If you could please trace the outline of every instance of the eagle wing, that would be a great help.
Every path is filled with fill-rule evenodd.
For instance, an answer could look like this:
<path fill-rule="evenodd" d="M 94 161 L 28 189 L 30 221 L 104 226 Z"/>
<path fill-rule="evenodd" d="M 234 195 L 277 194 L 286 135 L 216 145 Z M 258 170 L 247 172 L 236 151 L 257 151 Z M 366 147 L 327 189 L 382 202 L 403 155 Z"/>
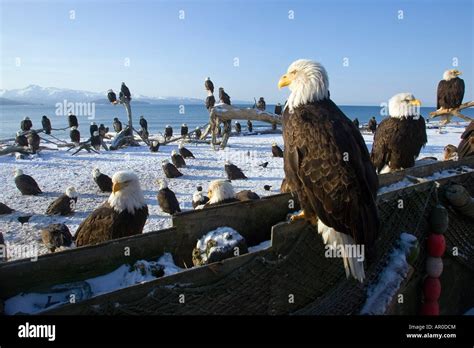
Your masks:
<path fill-rule="evenodd" d="M 76 232 L 75 237 L 76 245 L 81 246 L 95 244 L 111 239 L 111 232 L 115 226 L 115 221 L 118 214 L 114 210 L 108 203 L 105 203 L 90 214 L 79 226 Z"/>
<path fill-rule="evenodd" d="M 62 194 L 62 195 L 52 202 L 48 207 L 46 211 L 47 216 L 48 215 L 56 215 L 54 214 L 66 215 L 72 212 L 72 210 L 71 206 L 73 203 L 71 202 L 72 198 L 68 197 L 66 194 Z"/>
<path fill-rule="evenodd" d="M 377 171 L 380 172 L 384 166 L 390 164 L 390 168 L 408 168 L 413 166 L 416 156 L 417 158 L 422 148 L 427 142 L 426 126 L 424 118 L 421 115 L 417 120 L 413 119 L 400 119 L 392 117 L 388 117 L 381 122 L 375 134 L 371 154 L 371 159 Z"/>
<path fill-rule="evenodd" d="M 437 92 L 437 109 L 440 109 L 441 105 L 445 105 L 444 101 L 446 90 L 446 82 L 445 80 L 441 80 L 438 85 Z"/>
<path fill-rule="evenodd" d="M 379 224 L 375 201 L 378 180 L 362 136 L 352 123 L 331 100 L 317 103 L 295 109 L 295 115 L 289 115 L 286 109 L 285 114 L 284 136 L 285 146 L 285 172 L 287 181 L 292 191 L 296 190 L 302 206 L 308 219 L 315 215 L 326 225 L 333 228 L 337 231 L 352 236 L 356 243 L 363 243 L 369 248 L 374 244 Z"/>

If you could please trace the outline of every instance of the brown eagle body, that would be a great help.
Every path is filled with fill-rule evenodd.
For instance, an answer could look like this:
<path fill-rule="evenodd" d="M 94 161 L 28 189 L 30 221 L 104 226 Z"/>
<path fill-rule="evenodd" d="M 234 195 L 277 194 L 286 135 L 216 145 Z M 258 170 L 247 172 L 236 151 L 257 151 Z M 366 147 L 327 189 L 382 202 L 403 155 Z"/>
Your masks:
<path fill-rule="evenodd" d="M 273 157 L 283 157 L 283 150 L 277 145 L 272 145 L 272 153 Z"/>
<path fill-rule="evenodd" d="M 77 202 L 77 197 L 72 198 L 65 194 L 63 194 L 60 196 L 49 205 L 46 211 L 46 215 L 60 215 L 64 216 L 69 215 L 74 212 L 74 207 Z"/>
<path fill-rule="evenodd" d="M 167 187 L 159 190 L 157 195 L 157 199 L 160 207 L 163 212 L 173 215 L 174 214 L 181 211 L 178 200 L 177 199 L 174 192 L 168 188 Z"/>
<path fill-rule="evenodd" d="M 145 224 L 148 216 L 148 208 L 145 204 L 141 209 L 135 210 L 134 214 L 130 213 L 126 210 L 119 212 L 113 209 L 108 202 L 107 202 L 95 210 L 81 223 L 76 232 L 75 236 L 76 246 L 91 245 L 118 238 L 140 234 L 142 233 Z"/>
<path fill-rule="evenodd" d="M 30 176 L 25 174 L 22 174 L 15 177 L 15 183 L 19 191 L 24 195 L 37 195 L 42 193 L 42 192 L 35 180 Z"/>
<path fill-rule="evenodd" d="M 474 121 L 471 121 L 469 125 L 466 128 L 466 129 L 461 136 L 461 140 L 458 146 L 458 155 L 460 159 L 469 157 L 474 156 Z"/>
<path fill-rule="evenodd" d="M 437 109 L 443 108 L 448 109 L 459 107 L 462 103 L 465 91 L 465 84 L 463 80 L 458 77 L 456 77 L 449 80 L 441 80 L 438 85 L 437 94 Z"/>
<path fill-rule="evenodd" d="M 238 192 L 237 192 L 234 197 L 240 201 L 256 200 L 260 199 L 259 195 L 256 193 L 250 190 L 245 190 Z"/>
<path fill-rule="evenodd" d="M 313 222 L 316 217 L 326 225 L 341 233 L 351 236 L 357 244 L 364 244 L 368 252 L 373 245 L 378 232 L 379 223 L 375 200 L 378 187 L 378 179 L 370 159 L 367 148 L 361 135 L 354 125 L 329 98 L 297 107 L 292 114 L 286 107 L 283 118 L 283 136 L 285 145 L 284 158 L 284 167 L 287 185 L 292 192 L 296 192 L 307 219 Z"/>
<path fill-rule="evenodd" d="M 184 159 L 181 155 L 176 153 L 177 154 L 172 154 L 171 158 L 172 160 L 172 162 L 176 168 L 181 168 L 186 167 L 186 164 Z"/>
<path fill-rule="evenodd" d="M 422 147 L 427 143 L 427 137 L 424 117 L 420 116 L 418 120 L 410 116 L 401 118 L 389 117 L 383 120 L 378 127 L 375 133 L 371 154 L 371 159 L 378 173 L 387 165 L 392 170 L 396 170 L 413 167 L 416 159 L 420 152 Z"/>

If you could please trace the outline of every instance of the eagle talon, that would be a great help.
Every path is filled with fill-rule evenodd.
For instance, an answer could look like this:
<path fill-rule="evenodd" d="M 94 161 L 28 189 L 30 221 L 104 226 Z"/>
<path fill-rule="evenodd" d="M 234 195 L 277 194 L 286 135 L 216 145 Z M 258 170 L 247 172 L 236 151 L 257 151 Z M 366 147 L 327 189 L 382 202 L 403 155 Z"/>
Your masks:
<path fill-rule="evenodd" d="M 302 211 L 296 215 L 291 215 L 290 218 L 290 222 L 292 222 L 304 219 L 307 217 L 305 217 L 305 213 L 306 212 Z"/>

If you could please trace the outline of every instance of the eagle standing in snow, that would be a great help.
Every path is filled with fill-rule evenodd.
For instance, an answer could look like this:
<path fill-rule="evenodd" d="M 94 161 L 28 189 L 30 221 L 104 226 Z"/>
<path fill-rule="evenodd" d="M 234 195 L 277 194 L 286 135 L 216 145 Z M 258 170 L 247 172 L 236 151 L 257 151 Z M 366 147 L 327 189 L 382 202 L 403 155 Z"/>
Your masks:
<path fill-rule="evenodd" d="M 174 192 L 170 189 L 168 187 L 166 180 L 163 179 L 158 181 L 160 188 L 157 195 L 157 199 L 160 207 L 162 211 L 171 215 L 181 211 L 178 201 Z"/>
<path fill-rule="evenodd" d="M 138 177 L 133 172 L 121 171 L 114 174 L 112 178 L 113 186 L 113 190 L 107 201 L 101 206 L 95 210 L 80 224 L 75 235 L 76 246 L 82 246 L 95 244 L 110 240 L 142 233 L 145 224 L 148 217 L 148 210 L 143 193 L 140 186 Z"/>
<path fill-rule="evenodd" d="M 77 193 L 74 187 L 68 187 L 65 193 L 60 196 L 49 205 L 46 211 L 46 215 L 58 215 L 67 216 L 74 212 L 74 208 L 77 202 Z"/>
<path fill-rule="evenodd" d="M 462 73 L 456 69 L 452 69 L 444 72 L 443 76 L 443 80 L 439 81 L 437 92 L 437 109 L 443 108 L 444 109 L 451 109 L 459 107 L 462 103 L 465 91 L 465 85 L 464 80 L 458 77 Z"/>
<path fill-rule="evenodd" d="M 176 178 L 184 175 L 177 169 L 175 165 L 171 163 L 166 159 L 162 161 L 162 168 L 164 173 L 167 178 Z"/>
<path fill-rule="evenodd" d="M 283 150 L 278 146 L 276 142 L 273 142 L 272 145 L 272 153 L 273 157 L 283 157 Z"/>
<path fill-rule="evenodd" d="M 247 179 L 247 178 L 240 168 L 233 164 L 229 161 L 226 161 L 224 167 L 228 180 L 234 180 Z"/>
<path fill-rule="evenodd" d="M 284 168 L 287 183 L 292 192 L 297 192 L 303 212 L 293 219 L 304 218 L 317 225 L 325 243 L 333 245 L 347 246 L 356 244 L 363 245 L 366 254 L 371 252 L 378 232 L 379 222 L 375 200 L 378 187 L 378 179 L 370 159 L 366 145 L 360 133 L 351 122 L 329 97 L 328 78 L 325 68 L 318 63 L 308 60 L 297 60 L 290 65 L 286 74 L 281 77 L 278 84 L 279 88 L 288 86 L 291 91 L 283 116 Z M 365 277 L 363 262 L 359 256 L 347 255 L 342 247 L 343 259 L 347 277 L 350 273 L 356 279 L 362 282 Z"/>
<path fill-rule="evenodd" d="M 15 178 L 14 180 L 16 185 L 18 189 L 22 194 L 23 195 L 38 195 L 42 193 L 42 192 L 37 183 L 31 176 L 24 174 L 22 170 L 20 169 L 16 169 L 15 172 Z"/>
<path fill-rule="evenodd" d="M 92 175 L 94 180 L 101 191 L 102 192 L 112 192 L 113 186 L 112 179 L 108 176 L 105 174 L 101 173 L 99 169 L 98 168 L 94 168 L 92 172 Z"/>
<path fill-rule="evenodd" d="M 184 143 L 182 142 L 180 142 L 178 146 L 180 155 L 184 158 L 186 159 L 188 158 L 192 158 L 194 159 L 195 157 L 191 151 L 184 147 Z"/>
<path fill-rule="evenodd" d="M 382 121 L 375 132 L 371 155 L 371 159 L 378 173 L 386 173 L 397 170 L 413 167 L 422 147 L 427 143 L 427 138 L 425 122 L 419 111 L 420 101 L 409 93 L 399 93 L 389 100 L 388 110 L 390 116 Z"/>

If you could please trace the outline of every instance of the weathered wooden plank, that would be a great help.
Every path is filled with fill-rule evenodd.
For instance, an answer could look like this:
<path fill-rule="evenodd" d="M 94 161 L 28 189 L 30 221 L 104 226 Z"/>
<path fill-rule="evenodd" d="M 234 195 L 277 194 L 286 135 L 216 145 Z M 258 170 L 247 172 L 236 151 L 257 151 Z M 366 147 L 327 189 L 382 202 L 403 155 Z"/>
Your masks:
<path fill-rule="evenodd" d="M 217 281 L 233 271 L 256 258 L 265 255 L 269 249 L 243 255 L 212 264 L 211 266 L 205 266 L 189 269 L 173 275 L 156 279 L 152 281 L 126 288 L 113 292 L 105 294 L 74 304 L 69 304 L 40 313 L 46 315 L 77 315 L 82 313 L 84 308 L 93 305 L 97 305 L 108 302 L 111 303 L 132 302 L 140 299 L 147 295 L 152 290 L 157 287 L 172 286 L 178 286 L 195 287 L 203 285 L 209 285 Z M 180 299 L 176 297 L 176 302 Z"/>
<path fill-rule="evenodd" d="M 175 236 L 176 232 L 174 228 L 118 239 L 96 245 L 77 248 L 61 252 L 43 255 L 33 262 L 29 258 L 0 264 L 0 298 L 6 299 L 21 292 L 41 291 L 47 289 L 52 285 L 83 280 L 110 272 L 123 264 L 131 264 L 140 259 L 151 259 L 159 256 L 166 252 L 174 253 L 179 246 L 176 242 Z"/>
<path fill-rule="evenodd" d="M 436 172 L 445 170 L 450 169 L 458 168 L 462 166 L 466 166 L 474 168 L 474 157 L 467 158 L 457 161 L 441 161 L 434 163 L 416 167 L 408 168 L 404 170 L 380 175 L 378 176 L 379 180 L 379 187 L 387 186 L 399 181 L 403 180 L 406 176 L 421 177 L 426 177 L 431 175 Z"/>

